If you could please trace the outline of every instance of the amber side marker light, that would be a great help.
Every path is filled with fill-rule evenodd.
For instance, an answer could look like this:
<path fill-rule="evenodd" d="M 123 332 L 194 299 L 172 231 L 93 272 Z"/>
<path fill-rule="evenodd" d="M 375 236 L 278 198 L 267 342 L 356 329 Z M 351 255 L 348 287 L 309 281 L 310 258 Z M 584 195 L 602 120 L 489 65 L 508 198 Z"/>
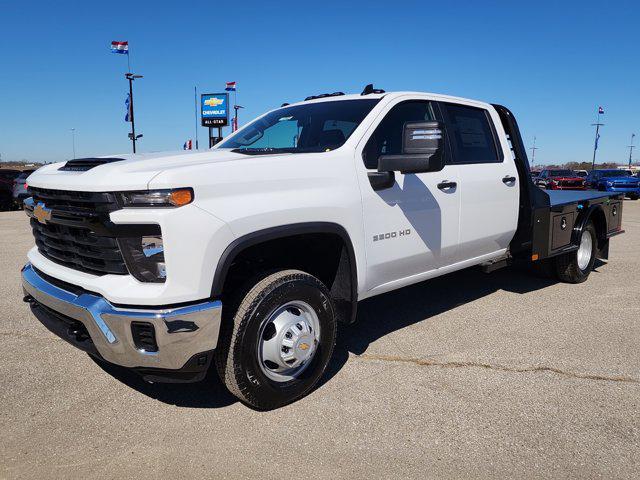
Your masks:
<path fill-rule="evenodd" d="M 538 260 L 539 256 L 538 254 L 534 254 L 531 256 L 531 260 L 534 261 Z"/>
<path fill-rule="evenodd" d="M 193 193 L 191 189 L 178 189 L 172 191 L 169 196 L 169 200 L 173 205 L 178 206 L 183 206 L 188 204 L 193 201 Z"/>

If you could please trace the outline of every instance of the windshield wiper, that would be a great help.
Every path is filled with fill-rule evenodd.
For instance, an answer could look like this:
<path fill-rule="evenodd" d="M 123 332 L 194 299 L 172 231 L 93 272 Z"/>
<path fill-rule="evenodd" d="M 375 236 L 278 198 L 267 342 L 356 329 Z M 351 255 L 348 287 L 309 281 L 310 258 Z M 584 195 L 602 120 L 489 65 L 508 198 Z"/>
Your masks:
<path fill-rule="evenodd" d="M 275 153 L 292 153 L 291 148 L 280 148 L 265 147 L 261 148 L 238 148 L 230 150 L 235 153 L 238 153 L 250 155 L 270 154 Z"/>

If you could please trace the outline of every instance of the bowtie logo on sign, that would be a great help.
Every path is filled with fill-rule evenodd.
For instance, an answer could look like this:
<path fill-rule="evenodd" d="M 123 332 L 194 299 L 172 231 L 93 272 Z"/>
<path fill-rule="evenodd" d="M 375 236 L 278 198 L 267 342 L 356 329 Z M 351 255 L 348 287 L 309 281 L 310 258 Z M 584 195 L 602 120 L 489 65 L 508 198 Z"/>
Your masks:
<path fill-rule="evenodd" d="M 224 103 L 224 100 L 225 99 L 212 97 L 212 98 L 207 99 L 204 101 L 205 105 L 212 107 L 215 107 Z"/>

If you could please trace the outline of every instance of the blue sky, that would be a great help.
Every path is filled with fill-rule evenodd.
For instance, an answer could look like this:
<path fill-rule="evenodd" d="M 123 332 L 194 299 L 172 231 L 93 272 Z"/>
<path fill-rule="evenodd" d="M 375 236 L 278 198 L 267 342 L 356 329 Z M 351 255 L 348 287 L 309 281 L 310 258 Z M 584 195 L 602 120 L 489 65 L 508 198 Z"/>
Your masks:
<path fill-rule="evenodd" d="M 387 90 L 413 90 L 443 93 L 502 103 L 517 115 L 527 147 L 537 135 L 537 162 L 591 161 L 597 105 L 605 107 L 598 160 L 626 162 L 631 133 L 640 134 L 640 41 L 637 35 L 640 13 L 639 2 L 403 1 L 243 2 L 134 1 L 128 3 L 0 0 L 0 31 L 6 41 L 0 57 L 0 153 L 2 160 L 60 161 L 72 157 L 71 128 L 75 128 L 77 156 L 106 155 L 131 151 L 124 115 L 126 57 L 108 53 L 111 40 L 129 40 L 133 70 L 145 77 L 135 85 L 136 127 L 144 136 L 139 145 L 139 151 L 176 150 L 189 138 L 194 138 L 194 84 L 202 91 L 223 91 L 225 81 L 238 81 L 238 103 L 244 105 L 241 122 L 271 108 L 321 92 L 358 92 L 369 82 Z M 206 141 L 206 129 L 199 129 L 201 147 Z"/>

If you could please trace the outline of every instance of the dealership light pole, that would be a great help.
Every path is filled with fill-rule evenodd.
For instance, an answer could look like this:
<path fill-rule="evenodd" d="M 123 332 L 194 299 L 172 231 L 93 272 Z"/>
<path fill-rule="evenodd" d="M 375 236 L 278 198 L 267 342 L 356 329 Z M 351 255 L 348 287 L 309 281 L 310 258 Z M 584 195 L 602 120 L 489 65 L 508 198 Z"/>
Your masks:
<path fill-rule="evenodd" d="M 632 156 L 633 150 L 635 147 L 633 144 L 635 133 L 632 133 L 631 137 L 631 141 L 629 147 L 629 159 L 628 164 L 629 168 L 631 168 L 632 162 Z"/>
<path fill-rule="evenodd" d="M 194 86 L 194 108 L 195 130 L 195 149 L 198 150 L 198 111 L 197 90 L 197 86 Z"/>
<path fill-rule="evenodd" d="M 71 128 L 72 138 L 73 160 L 74 159 L 76 158 L 75 141 L 75 128 Z"/>
<path fill-rule="evenodd" d="M 134 80 L 140 78 L 144 77 L 141 75 L 137 75 L 127 72 L 125 76 L 129 83 L 129 106 L 128 117 L 131 124 L 131 133 L 129 133 L 129 137 L 132 142 L 133 153 L 136 154 L 136 141 L 144 135 L 136 135 L 135 130 L 134 111 L 133 94 L 133 89 L 132 85 Z"/>
<path fill-rule="evenodd" d="M 232 128 L 233 126 L 232 131 L 237 131 L 238 129 L 238 111 L 239 109 L 243 109 L 245 107 L 235 104 L 234 105 L 234 118 Z"/>
<path fill-rule="evenodd" d="M 592 170 L 595 170 L 596 153 L 597 151 L 599 139 L 600 138 L 599 131 L 600 126 L 603 126 L 604 124 L 600 122 L 600 115 L 604 113 L 604 111 L 601 106 L 598 109 L 598 114 L 597 121 L 594 125 L 593 123 L 592 126 L 596 126 L 596 130 L 595 137 L 594 147 L 592 163 Z"/>
<path fill-rule="evenodd" d="M 533 146 L 530 148 L 532 152 L 531 168 L 533 168 L 535 161 L 535 153 L 538 148 L 537 146 L 536 148 L 536 136 L 534 136 L 533 142 Z"/>

